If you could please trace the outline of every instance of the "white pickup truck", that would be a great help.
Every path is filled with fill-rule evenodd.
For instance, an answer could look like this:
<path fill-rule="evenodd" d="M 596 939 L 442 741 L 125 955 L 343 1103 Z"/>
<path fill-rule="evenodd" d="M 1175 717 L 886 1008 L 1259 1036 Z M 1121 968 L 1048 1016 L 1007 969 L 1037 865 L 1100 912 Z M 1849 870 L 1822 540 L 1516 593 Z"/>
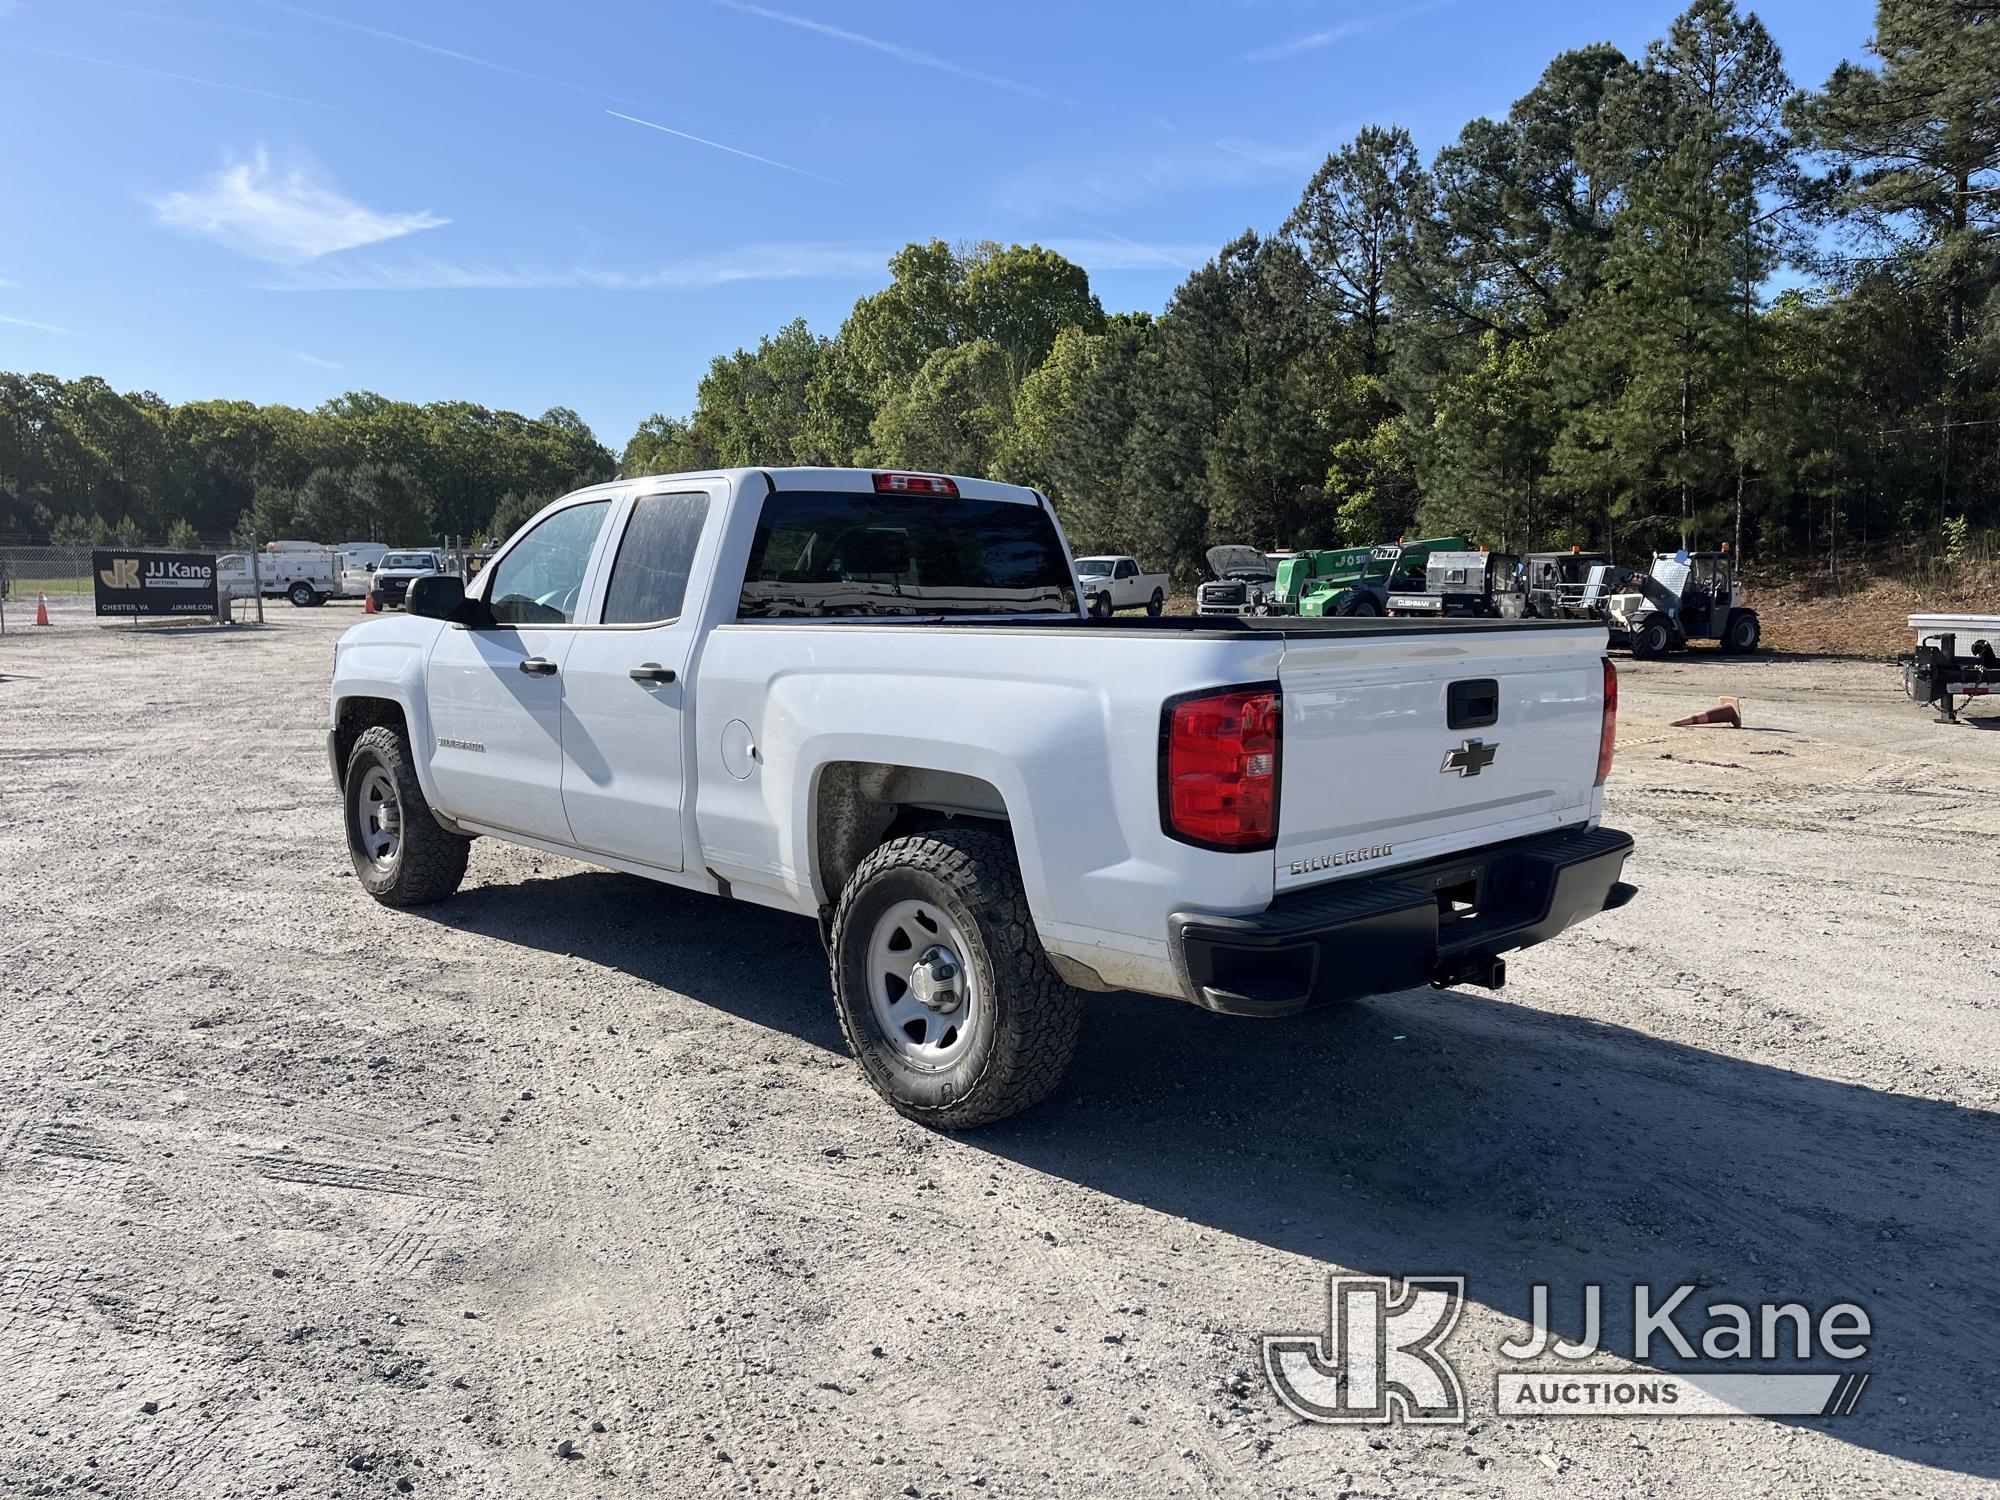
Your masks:
<path fill-rule="evenodd" d="M 357 624 L 336 647 L 328 744 L 353 865 L 366 890 L 392 906 L 440 900 L 459 885 L 479 834 L 819 920 L 842 1026 L 873 1086 L 907 1116 L 946 1128 L 985 1124 L 1033 1104 L 1054 1088 L 1077 1043 L 1082 991 L 1140 990 L 1236 1015 L 1271 1016 L 1419 984 L 1504 983 L 1503 953 L 1543 941 L 1634 894 L 1620 877 L 1632 840 L 1598 824 L 1615 718 L 1615 683 L 1601 623 L 1267 618 L 1089 620 L 1052 507 L 1035 491 L 976 479 L 832 469 L 735 470 L 609 482 L 553 502 L 498 551 L 472 584 L 442 574 L 415 582 L 406 613 Z"/>
<path fill-rule="evenodd" d="M 1103 618 L 1123 609 L 1144 608 L 1149 616 L 1158 617 L 1163 613 L 1169 579 L 1166 572 L 1145 573 L 1133 557 L 1120 555 L 1099 555 L 1075 559 L 1075 568 L 1085 610 L 1094 617 Z"/>

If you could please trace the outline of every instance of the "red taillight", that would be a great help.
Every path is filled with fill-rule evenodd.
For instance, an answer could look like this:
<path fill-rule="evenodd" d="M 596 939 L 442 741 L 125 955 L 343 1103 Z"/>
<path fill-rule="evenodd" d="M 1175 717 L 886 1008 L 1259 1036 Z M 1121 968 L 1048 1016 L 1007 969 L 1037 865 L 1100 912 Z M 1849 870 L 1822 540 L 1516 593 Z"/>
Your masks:
<path fill-rule="evenodd" d="M 1187 842 L 1231 851 L 1268 848 L 1274 844 L 1278 795 L 1282 700 L 1275 686 L 1236 689 L 1168 702 L 1165 712 L 1162 776 L 1162 815 L 1167 834 Z"/>
<path fill-rule="evenodd" d="M 1603 659 L 1603 694 L 1600 745 L 1595 785 L 1603 785 L 1608 777 L 1613 763 L 1618 694 L 1616 668 L 1608 656 Z"/>
<path fill-rule="evenodd" d="M 956 497 L 959 493 L 954 480 L 944 476 L 904 472 L 876 472 L 873 477 L 875 491 L 879 493 L 908 494 L 923 494 L 946 497 Z"/>

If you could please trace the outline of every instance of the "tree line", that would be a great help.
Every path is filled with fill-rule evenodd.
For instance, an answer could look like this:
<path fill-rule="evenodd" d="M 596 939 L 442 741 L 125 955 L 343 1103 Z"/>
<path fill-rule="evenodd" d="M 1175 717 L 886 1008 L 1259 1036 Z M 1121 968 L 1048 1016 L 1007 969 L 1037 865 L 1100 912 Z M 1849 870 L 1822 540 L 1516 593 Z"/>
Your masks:
<path fill-rule="evenodd" d="M 649 417 L 615 460 L 567 410 L 532 420 L 456 402 L 419 407 L 353 394 L 308 413 L 222 401 L 170 407 L 94 383 L 0 377 L 0 528 L 172 523 L 314 537 L 504 532 L 542 498 L 595 477 L 741 464 L 864 464 L 995 475 L 1045 489 L 1079 549 L 1132 551 L 1187 578 L 1214 541 L 1306 547 L 1466 530 L 1497 547 L 1608 546 L 1629 556 L 1659 545 L 1732 543 L 1766 557 L 2000 523 L 2000 7 L 1961 0 L 1882 0 L 1865 62 L 1842 64 L 1818 89 L 1798 89 L 1761 21 L 1725 0 L 1698 0 L 1636 59 L 1604 43 L 1561 54 L 1503 118 L 1474 120 L 1427 163 L 1401 127 L 1369 126 L 1327 158 L 1282 224 L 1244 232 L 1179 285 L 1161 314 L 1105 314 L 1082 269 L 1041 246 L 909 244 L 830 337 L 798 321 L 711 363 L 691 415 Z"/>

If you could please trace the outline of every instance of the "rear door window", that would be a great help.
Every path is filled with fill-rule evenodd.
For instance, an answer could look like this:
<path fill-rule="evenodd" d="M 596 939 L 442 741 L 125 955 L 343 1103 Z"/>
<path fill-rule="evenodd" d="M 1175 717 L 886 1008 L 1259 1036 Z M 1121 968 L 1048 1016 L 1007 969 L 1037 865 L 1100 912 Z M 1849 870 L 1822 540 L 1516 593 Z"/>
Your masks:
<path fill-rule="evenodd" d="M 665 622 L 681 615 L 695 550 L 706 518 L 709 496 L 703 491 L 643 496 L 637 500 L 626 526 L 612 570 L 602 618 L 607 625 Z"/>
<path fill-rule="evenodd" d="M 780 491 L 764 500 L 739 603 L 739 619 L 869 616 L 1076 614 L 1076 590 L 1054 522 L 1038 504 L 897 494 Z"/>

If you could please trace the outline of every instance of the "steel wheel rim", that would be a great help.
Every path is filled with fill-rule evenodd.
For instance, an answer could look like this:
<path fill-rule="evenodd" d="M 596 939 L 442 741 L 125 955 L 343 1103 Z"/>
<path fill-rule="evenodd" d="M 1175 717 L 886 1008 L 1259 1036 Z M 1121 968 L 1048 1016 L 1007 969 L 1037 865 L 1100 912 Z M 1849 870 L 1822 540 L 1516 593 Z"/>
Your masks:
<path fill-rule="evenodd" d="M 958 924 L 936 903 L 906 899 L 888 906 L 875 922 L 867 952 L 867 983 L 871 1008 L 883 1038 L 901 1061 L 914 1068 L 935 1072 L 952 1066 L 968 1049 L 984 999 L 969 960 L 971 948 Z"/>
<path fill-rule="evenodd" d="M 402 816 L 399 796 L 393 779 L 385 769 L 376 765 L 365 772 L 356 790 L 355 814 L 357 837 L 363 854 L 377 869 L 386 871 L 393 866 L 400 849 Z"/>

